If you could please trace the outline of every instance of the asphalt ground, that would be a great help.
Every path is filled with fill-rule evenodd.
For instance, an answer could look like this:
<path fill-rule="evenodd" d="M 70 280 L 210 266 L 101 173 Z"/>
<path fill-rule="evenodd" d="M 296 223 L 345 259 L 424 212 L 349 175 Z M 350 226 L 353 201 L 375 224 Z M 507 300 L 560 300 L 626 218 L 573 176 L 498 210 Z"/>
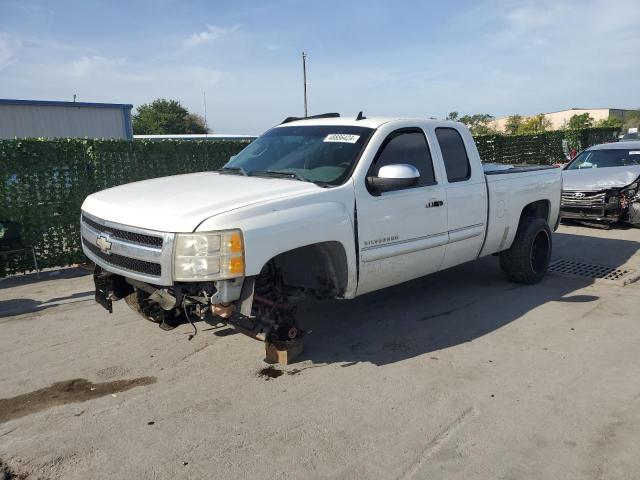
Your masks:
<path fill-rule="evenodd" d="M 620 278 L 610 280 L 552 273 L 536 286 L 513 285 L 504 279 L 494 256 L 349 301 L 310 304 L 303 313 L 303 327 L 312 331 L 305 339 L 305 351 L 297 363 L 265 370 L 263 344 L 230 330 L 199 323 L 199 333 L 189 342 L 189 324 L 167 333 L 138 317 L 122 302 L 115 303 L 113 316 L 93 302 L 91 276 L 75 268 L 11 278 L 0 281 L 0 467 L 29 479 L 148 479 L 382 478 L 513 479 L 640 479 L 640 371 L 639 284 L 633 282 L 640 273 L 640 229 L 600 230 L 563 225 L 554 236 L 554 259 L 615 267 L 622 271 Z"/>

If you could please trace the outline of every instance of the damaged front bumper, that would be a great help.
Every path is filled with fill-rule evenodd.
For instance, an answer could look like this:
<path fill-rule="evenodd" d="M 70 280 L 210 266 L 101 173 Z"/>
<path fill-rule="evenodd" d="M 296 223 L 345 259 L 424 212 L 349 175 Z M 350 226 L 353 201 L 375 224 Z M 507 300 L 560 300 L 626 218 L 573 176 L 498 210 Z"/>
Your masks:
<path fill-rule="evenodd" d="M 594 221 L 608 223 L 610 224 L 620 222 L 635 222 L 630 217 L 630 206 L 640 201 L 636 190 L 628 187 L 623 189 L 610 189 L 598 191 L 563 191 L 561 199 L 561 208 L 560 212 L 563 219 L 571 219 L 581 221 Z"/>
<path fill-rule="evenodd" d="M 596 192 L 570 191 L 563 191 L 561 201 L 561 217 L 567 219 L 602 221 L 613 223 L 620 221 L 623 214 L 621 205 L 620 196 L 618 191 L 605 190 Z"/>
<path fill-rule="evenodd" d="M 231 304 L 241 299 L 244 278 L 205 282 L 177 282 L 171 286 L 156 285 L 123 276 L 117 273 L 111 272 L 97 264 L 94 273 L 95 301 L 112 313 L 112 303 L 128 296 L 138 289 L 149 294 L 149 299 L 167 311 L 181 306 L 185 301 L 211 306 Z"/>
<path fill-rule="evenodd" d="M 177 283 L 170 287 L 154 285 L 129 278 L 105 270 L 97 265 L 94 273 L 95 301 L 112 314 L 114 302 L 141 291 L 145 300 L 139 306 L 139 313 L 158 324 L 172 324 L 172 320 L 183 315 L 190 322 L 194 320 L 212 320 L 216 323 L 224 323 L 247 335 L 262 341 L 291 340 L 303 334 L 297 328 L 292 317 L 288 315 L 267 315 L 255 314 L 254 301 L 265 304 L 269 310 L 283 311 L 286 307 L 254 294 L 254 277 L 202 283 Z"/>

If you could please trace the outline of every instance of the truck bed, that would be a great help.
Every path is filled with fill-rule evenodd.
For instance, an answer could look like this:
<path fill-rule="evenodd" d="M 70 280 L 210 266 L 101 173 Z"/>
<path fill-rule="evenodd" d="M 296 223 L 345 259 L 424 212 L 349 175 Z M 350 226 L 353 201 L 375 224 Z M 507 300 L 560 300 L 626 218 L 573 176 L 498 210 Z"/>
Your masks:
<path fill-rule="evenodd" d="M 556 225 L 559 213 L 562 172 L 558 167 L 538 166 L 527 166 L 517 167 L 501 165 L 490 165 L 484 164 L 485 177 L 489 202 L 487 228 L 487 235 L 480 256 L 496 253 L 508 249 L 511 245 L 515 236 L 520 216 L 525 206 L 534 203 L 542 204 L 542 209 L 546 210 L 547 220 L 551 228 Z"/>

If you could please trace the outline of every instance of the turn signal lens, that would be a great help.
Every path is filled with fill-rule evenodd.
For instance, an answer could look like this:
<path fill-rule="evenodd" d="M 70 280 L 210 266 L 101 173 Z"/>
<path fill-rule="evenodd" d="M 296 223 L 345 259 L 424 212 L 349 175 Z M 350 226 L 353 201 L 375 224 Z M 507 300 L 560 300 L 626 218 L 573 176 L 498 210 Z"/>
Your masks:
<path fill-rule="evenodd" d="M 242 256 L 235 257 L 231 257 L 223 261 L 221 268 L 227 272 L 231 276 L 240 276 L 244 275 L 244 260 Z"/>
<path fill-rule="evenodd" d="M 232 231 L 223 235 L 223 241 L 221 250 L 223 254 L 238 254 L 243 252 L 243 246 L 242 237 L 239 231 Z"/>

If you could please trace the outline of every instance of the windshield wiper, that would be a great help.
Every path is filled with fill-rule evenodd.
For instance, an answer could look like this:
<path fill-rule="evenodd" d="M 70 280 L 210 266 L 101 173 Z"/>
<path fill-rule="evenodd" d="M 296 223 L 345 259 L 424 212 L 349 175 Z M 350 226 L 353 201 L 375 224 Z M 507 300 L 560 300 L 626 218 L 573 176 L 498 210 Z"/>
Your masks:
<path fill-rule="evenodd" d="M 256 171 L 252 172 L 253 175 L 258 176 L 281 177 L 285 177 L 305 182 L 310 182 L 312 181 L 302 176 L 296 172 L 283 171 L 269 170 L 263 171 Z"/>
<path fill-rule="evenodd" d="M 217 169 L 218 173 L 225 174 L 240 174 L 244 176 L 250 176 L 249 174 L 244 168 L 240 167 L 227 167 L 225 166 L 218 170 Z"/>

